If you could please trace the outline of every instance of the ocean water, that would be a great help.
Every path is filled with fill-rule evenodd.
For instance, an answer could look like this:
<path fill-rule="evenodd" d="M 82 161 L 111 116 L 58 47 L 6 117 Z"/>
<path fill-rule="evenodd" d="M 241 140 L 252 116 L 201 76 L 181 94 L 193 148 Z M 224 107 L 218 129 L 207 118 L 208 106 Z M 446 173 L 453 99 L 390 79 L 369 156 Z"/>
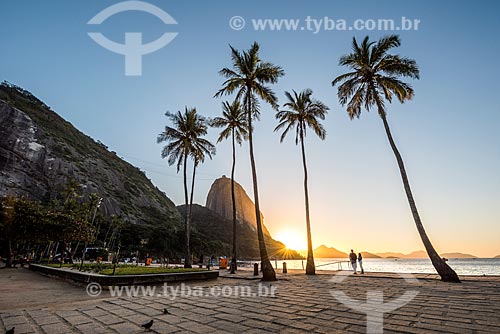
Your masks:
<path fill-rule="evenodd" d="M 383 272 L 406 273 L 436 273 L 429 259 L 406 259 L 367 258 L 363 259 L 364 272 Z M 500 258 L 488 259 L 477 258 L 479 259 L 449 259 L 448 264 L 460 275 L 500 275 Z M 350 269 L 347 259 L 315 258 L 316 270 L 336 270 L 340 269 L 338 261 L 342 261 L 341 265 L 341 269 L 345 270 Z M 305 268 L 306 260 L 286 260 L 288 269 L 302 269 L 302 261 Z M 282 261 L 271 261 L 274 267 L 277 263 L 278 268 L 282 268 Z"/>

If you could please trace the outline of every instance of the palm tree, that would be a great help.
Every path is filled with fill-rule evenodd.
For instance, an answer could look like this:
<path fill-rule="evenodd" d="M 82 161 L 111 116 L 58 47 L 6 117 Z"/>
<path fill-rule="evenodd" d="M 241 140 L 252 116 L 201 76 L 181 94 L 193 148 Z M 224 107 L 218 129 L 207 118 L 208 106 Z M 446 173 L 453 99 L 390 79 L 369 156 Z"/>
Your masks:
<path fill-rule="evenodd" d="M 329 109 L 326 105 L 319 101 L 311 99 L 312 90 L 306 89 L 299 94 L 293 90 L 293 96 L 288 92 L 284 92 L 289 101 L 283 106 L 288 109 L 279 111 L 275 117 L 280 121 L 274 132 L 284 128 L 284 130 L 280 138 L 280 142 L 283 142 L 287 134 L 294 128 L 296 129 L 296 136 L 295 141 L 297 146 L 300 140 L 302 155 L 302 160 L 304 172 L 304 184 L 305 200 L 306 218 L 307 240 L 308 247 L 306 271 L 306 275 L 315 275 L 315 267 L 313 253 L 309 208 L 308 175 L 306 160 L 304 141 L 307 127 L 311 128 L 322 141 L 326 136 L 326 132 L 322 125 L 317 119 L 324 120 Z"/>
<path fill-rule="evenodd" d="M 341 104 L 347 106 L 347 111 L 351 119 L 360 116 L 363 106 L 367 111 L 372 107 L 376 107 L 383 123 L 388 140 L 397 161 L 407 197 L 416 226 L 424 245 L 433 265 L 443 281 L 450 282 L 460 282 L 458 275 L 445 262 L 436 251 L 426 233 L 418 212 L 408 179 L 403 160 L 391 133 L 387 118 L 385 101 L 391 103 L 394 95 L 402 104 L 413 97 L 414 91 L 411 85 L 400 80 L 401 76 L 419 80 L 419 69 L 415 60 L 387 53 L 393 47 L 399 47 L 401 43 L 398 34 L 381 38 L 378 42 L 370 42 L 368 35 L 359 46 L 357 42 L 353 37 L 352 48 L 352 53 L 342 56 L 339 61 L 340 65 L 349 67 L 351 71 L 339 76 L 333 80 L 332 85 L 340 84 L 338 88 L 338 97 Z"/>
<path fill-rule="evenodd" d="M 157 138 L 157 143 L 167 142 L 167 145 L 162 149 L 162 158 L 168 158 L 168 165 L 177 164 L 177 172 L 181 171 L 179 167 L 183 166 L 185 206 L 185 268 L 191 268 L 190 233 L 192 203 L 195 175 L 197 164 L 204 159 L 204 155 L 212 156 L 215 152 L 215 146 L 201 136 L 207 135 L 207 126 L 205 118 L 197 114 L 196 108 L 187 108 L 186 106 L 184 113 L 178 112 L 174 114 L 169 112 L 165 114 L 173 124 L 173 126 L 166 126 L 164 132 L 160 133 Z M 191 190 L 191 201 L 188 200 L 189 195 L 187 181 L 187 160 L 191 156 L 194 160 L 193 174 Z"/>
<path fill-rule="evenodd" d="M 235 143 L 242 144 L 242 141 L 248 139 L 248 134 L 246 116 L 245 110 L 242 109 L 238 100 L 236 100 L 231 104 L 227 101 L 223 103 L 223 116 L 213 119 L 211 123 L 212 126 L 218 128 L 223 128 L 219 135 L 217 142 L 218 143 L 225 139 L 228 139 L 231 135 L 232 145 L 232 158 L 231 181 L 232 213 L 233 223 L 232 252 L 231 273 L 234 274 L 237 267 L 237 252 L 236 247 L 237 243 L 236 226 L 237 228 L 236 211 L 236 205 L 234 185 L 234 175 L 236 162 Z"/>
<path fill-rule="evenodd" d="M 190 155 L 194 162 L 193 166 L 193 170 L 191 188 L 190 198 L 188 212 L 188 216 L 189 226 L 191 225 L 192 219 L 192 211 L 194 191 L 195 184 L 196 170 L 199 164 L 204 162 L 206 156 L 208 156 L 211 160 L 213 155 L 215 155 L 215 147 L 212 143 L 205 139 L 198 136 L 193 140 Z M 203 135 L 207 133 L 208 121 L 202 116 L 198 115 L 199 122 L 198 127 L 204 131 L 201 132 Z"/>
<path fill-rule="evenodd" d="M 268 103 L 276 110 L 278 109 L 277 98 L 274 93 L 266 84 L 273 84 L 277 82 L 279 77 L 283 76 L 284 72 L 280 67 L 268 62 L 262 61 L 259 57 L 259 46 L 255 41 L 249 50 L 240 52 L 231 46 L 232 68 L 224 68 L 218 72 L 227 79 L 223 84 L 223 87 L 214 95 L 217 97 L 235 92 L 237 100 L 243 99 L 244 108 L 247 115 L 250 158 L 252 173 L 257 230 L 259 243 L 259 248 L 261 260 L 261 267 L 264 281 L 272 281 L 276 280 L 275 272 L 270 262 L 264 239 L 259 203 L 257 175 L 254 156 L 253 141 L 253 133 L 252 120 L 259 116 L 258 102 L 257 97 Z"/>

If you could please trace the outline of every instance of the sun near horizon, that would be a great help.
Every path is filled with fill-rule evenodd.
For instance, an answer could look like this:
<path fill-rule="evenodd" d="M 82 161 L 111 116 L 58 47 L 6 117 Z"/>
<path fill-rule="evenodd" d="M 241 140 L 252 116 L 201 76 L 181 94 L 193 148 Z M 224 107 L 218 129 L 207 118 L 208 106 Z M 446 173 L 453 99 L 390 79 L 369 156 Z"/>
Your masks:
<path fill-rule="evenodd" d="M 307 250 L 307 240 L 306 236 L 297 231 L 293 229 L 285 229 L 277 232 L 273 238 L 283 243 L 289 250 L 293 250 L 298 251 Z"/>

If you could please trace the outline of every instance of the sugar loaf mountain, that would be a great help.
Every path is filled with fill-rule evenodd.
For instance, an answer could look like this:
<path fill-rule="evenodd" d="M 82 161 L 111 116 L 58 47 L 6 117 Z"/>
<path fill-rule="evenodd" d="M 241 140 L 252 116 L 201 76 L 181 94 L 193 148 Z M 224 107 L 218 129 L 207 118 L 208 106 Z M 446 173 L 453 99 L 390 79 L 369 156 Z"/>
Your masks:
<path fill-rule="evenodd" d="M 0 196 L 21 196 L 44 203 L 62 199 L 69 183 L 77 184 L 81 199 L 94 192 L 104 199 L 96 217 L 104 225 L 113 217 L 120 217 L 124 223 L 120 236 L 123 251 L 152 252 L 173 258 L 182 256 L 183 246 L 183 206 L 177 206 L 148 179 L 143 171 L 120 158 L 103 144 L 84 134 L 62 118 L 49 107 L 26 90 L 4 82 L 0 86 Z M 231 250 L 232 232 L 232 209 L 230 179 L 223 177 L 214 182 L 207 197 L 206 206 L 193 205 L 192 251 L 196 255 L 229 255 Z M 254 204 L 240 185 L 236 184 L 238 231 L 237 237 L 240 258 L 254 259 L 259 257 Z M 268 230 L 264 228 L 265 238 L 269 253 L 277 257 L 283 256 L 284 245 L 272 238 Z M 300 258 L 299 254 L 294 251 L 286 251 L 287 257 Z"/>

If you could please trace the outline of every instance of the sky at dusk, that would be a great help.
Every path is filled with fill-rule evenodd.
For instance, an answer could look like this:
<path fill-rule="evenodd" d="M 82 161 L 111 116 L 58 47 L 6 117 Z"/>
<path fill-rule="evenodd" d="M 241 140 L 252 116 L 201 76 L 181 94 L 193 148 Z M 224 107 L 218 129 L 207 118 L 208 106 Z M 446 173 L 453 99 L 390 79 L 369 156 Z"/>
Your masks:
<path fill-rule="evenodd" d="M 402 46 L 393 51 L 416 60 L 420 67 L 421 80 L 410 82 L 416 91 L 414 99 L 402 105 L 396 102 L 388 106 L 388 120 L 405 162 L 416 201 L 425 227 L 438 252 L 462 252 L 484 257 L 500 256 L 500 84 L 497 77 L 500 72 L 499 1 L 283 1 L 148 1 L 171 15 L 179 24 L 167 25 L 151 14 L 137 11 L 121 13 L 109 18 L 98 27 L 86 23 L 103 9 L 119 1 L 88 0 L 62 1 L 1 0 L 0 5 L 0 80 L 6 80 L 29 90 L 81 131 L 104 143 L 126 160 L 144 170 L 149 178 L 178 205 L 183 201 L 182 175 L 160 158 L 162 146 L 156 143 L 156 137 L 168 122 L 163 113 L 193 107 L 207 117 L 219 116 L 223 99 L 212 98 L 225 80 L 217 73 L 220 69 L 231 65 L 229 44 L 239 49 L 249 48 L 255 40 L 261 45 L 261 58 L 282 67 L 286 73 L 273 88 L 281 105 L 285 100 L 284 91 L 312 89 L 314 97 L 331 108 L 324 123 L 328 137 L 322 142 L 309 133 L 306 142 L 313 240 L 314 247 L 325 244 L 346 252 L 350 250 L 409 252 L 423 248 L 411 215 L 395 160 L 377 113 L 363 111 L 360 119 L 350 120 L 344 107 L 340 106 L 331 80 L 348 70 L 337 65 L 339 57 L 350 51 L 353 36 L 361 40 L 368 34 L 372 40 L 395 32 L 401 36 Z M 291 136 L 280 145 L 279 134 L 272 132 L 277 123 L 271 107 L 262 103 L 261 119 L 255 128 L 255 148 L 261 205 L 266 225 L 273 236 L 300 237 L 305 248 L 305 217 L 301 152 Z M 308 16 L 317 19 L 389 19 L 399 22 L 402 17 L 421 20 L 417 31 L 335 30 L 256 31 L 251 19 L 304 19 Z M 99 31 L 111 40 L 123 44 L 125 32 L 142 32 L 144 42 L 153 41 L 166 32 L 177 32 L 175 39 L 165 47 L 142 58 L 142 76 L 124 76 L 124 56 L 106 50 L 91 39 L 87 32 Z M 217 146 L 217 155 L 200 166 L 194 197 L 196 203 L 204 204 L 211 184 L 217 178 L 231 173 L 231 142 L 223 142 Z M 248 144 L 237 149 L 237 179 L 253 199 L 251 172 L 248 156 Z M 233 30 L 228 23 L 235 15 L 244 18 L 247 24 L 240 30 Z M 215 143 L 219 131 L 211 128 L 207 137 Z"/>

